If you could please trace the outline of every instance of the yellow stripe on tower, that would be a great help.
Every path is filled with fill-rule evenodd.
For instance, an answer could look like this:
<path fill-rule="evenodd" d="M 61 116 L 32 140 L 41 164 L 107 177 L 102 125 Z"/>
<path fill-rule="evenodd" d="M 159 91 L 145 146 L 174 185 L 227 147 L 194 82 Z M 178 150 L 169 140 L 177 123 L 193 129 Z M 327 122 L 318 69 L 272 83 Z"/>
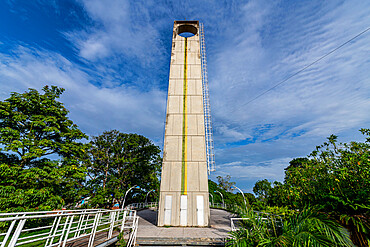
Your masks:
<path fill-rule="evenodd" d="M 185 38 L 184 62 L 184 74 L 183 91 L 184 89 L 183 96 L 183 129 L 182 148 L 182 175 L 181 190 L 181 194 L 183 195 L 187 195 L 187 38 Z"/>

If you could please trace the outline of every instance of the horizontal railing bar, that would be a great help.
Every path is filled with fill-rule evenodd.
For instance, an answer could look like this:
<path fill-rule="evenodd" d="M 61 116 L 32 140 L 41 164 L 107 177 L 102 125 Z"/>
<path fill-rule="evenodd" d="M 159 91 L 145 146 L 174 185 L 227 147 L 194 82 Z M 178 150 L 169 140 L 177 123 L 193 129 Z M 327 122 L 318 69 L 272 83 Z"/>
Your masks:
<path fill-rule="evenodd" d="M 16 241 L 15 246 L 20 246 L 35 243 L 45 245 L 48 247 L 54 246 L 58 246 L 62 243 L 69 243 L 72 241 L 85 237 L 93 236 L 94 240 L 96 233 L 106 232 L 121 226 L 125 222 L 121 230 L 133 229 L 130 234 L 130 238 L 136 238 L 136 230 L 138 217 L 135 210 L 127 208 L 124 209 L 107 210 L 105 209 L 81 210 L 69 210 L 47 211 L 25 212 L 4 213 L 0 214 L 0 222 L 8 222 L 13 221 L 12 225 L 19 222 L 35 219 L 53 219 L 54 223 L 52 221 L 40 222 L 41 226 L 30 228 L 20 229 L 21 236 Z M 156 206 L 158 203 L 138 203 L 133 206 L 141 207 Z M 6 233 L 0 233 L 0 236 L 6 236 Z M 31 236 L 27 236 L 27 235 L 35 234 Z M 26 235 L 22 236 L 24 232 Z"/>
<path fill-rule="evenodd" d="M 53 238 L 63 235 L 61 234 L 55 234 L 57 235 L 49 236 L 42 238 L 33 239 L 28 241 L 22 242 L 16 245 L 20 245 L 28 243 L 40 241 L 45 239 L 55 237 Z M 69 241 L 74 240 L 79 238 L 88 236 L 92 234 L 93 233 L 84 233 L 76 237 L 71 238 L 66 241 Z M 20 240 L 24 240 L 29 238 L 33 238 L 39 236 L 46 235 L 44 234 L 49 234 L 49 232 L 41 234 L 30 236 L 22 238 L 17 239 Z M 94 228 L 92 227 L 83 227 L 81 230 L 81 228 L 76 230 L 70 231 L 69 234 L 71 234 L 75 232 L 84 231 L 88 229 Z M 104 230 L 109 228 L 110 227 L 104 229 Z M 64 231 L 62 230 L 57 230 L 60 231 Z M 52 246 L 54 245 L 49 245 Z"/>
<path fill-rule="evenodd" d="M 71 212 L 82 211 L 86 212 L 95 211 L 101 211 L 99 210 L 106 211 L 111 211 L 113 210 L 105 209 L 82 209 L 84 210 L 79 209 L 77 210 L 64 210 L 46 211 L 35 211 L 19 212 L 1 213 L 0 212 L 0 216 L 14 215 L 18 215 L 23 214 L 21 215 L 30 214 L 37 214 L 46 213 L 50 213 L 54 214 L 62 212 L 62 213 L 67 212 Z M 118 209 L 116 210 L 121 210 L 119 209 Z"/>
<path fill-rule="evenodd" d="M 87 233 L 89 234 L 84 234 L 79 236 L 67 239 L 66 243 L 67 242 L 69 242 L 75 240 L 79 238 L 86 237 L 92 234 L 93 233 Z M 49 245 L 52 246 L 54 245 Z M 71 233 L 70 231 L 69 233 Z"/>
<path fill-rule="evenodd" d="M 29 231 L 38 230 L 50 228 L 53 226 L 42 226 L 44 227 L 31 228 L 25 229 L 20 232 L 25 232 Z"/>
<path fill-rule="evenodd" d="M 93 215 L 99 213 L 103 213 L 96 211 L 98 212 L 90 213 L 92 212 L 88 213 L 85 212 L 77 213 L 61 214 L 55 215 L 46 214 L 48 215 L 42 215 L 24 216 L 16 217 L 0 218 L 0 222 L 10 221 L 14 220 L 27 219 L 35 219 L 44 218 L 61 217 L 66 217 L 76 215 L 82 215 L 86 214 Z M 115 212 L 113 211 L 106 211 L 109 212 Z"/>
<path fill-rule="evenodd" d="M 93 224 L 91 224 L 85 227 L 84 225 L 82 229 L 81 227 L 79 231 L 82 231 L 93 228 Z M 60 229 L 56 231 L 56 233 L 61 232 L 63 232 L 63 229 Z"/>
<path fill-rule="evenodd" d="M 111 227 L 109 227 L 95 231 L 98 232 L 99 232 L 109 229 Z"/>
<path fill-rule="evenodd" d="M 47 233 L 35 234 L 37 235 L 28 236 L 20 238 L 18 238 L 18 242 L 19 241 L 23 240 L 37 237 L 49 234 L 49 232 L 45 232 Z"/>
<path fill-rule="evenodd" d="M 51 238 L 51 236 L 47 236 L 42 238 L 35 240 L 37 239 L 33 239 L 28 241 L 21 242 L 16 244 L 15 246 L 17 246 L 29 243 L 36 242 L 48 239 L 49 238 Z"/>

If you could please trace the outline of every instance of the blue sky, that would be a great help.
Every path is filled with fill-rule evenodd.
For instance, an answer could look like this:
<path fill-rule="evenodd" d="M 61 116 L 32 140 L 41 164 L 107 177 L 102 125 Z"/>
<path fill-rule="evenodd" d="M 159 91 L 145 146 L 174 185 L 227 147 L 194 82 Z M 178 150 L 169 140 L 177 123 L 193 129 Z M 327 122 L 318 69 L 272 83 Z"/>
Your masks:
<path fill-rule="evenodd" d="M 172 28 L 174 20 L 193 19 L 202 21 L 205 26 L 210 93 L 216 151 L 217 171 L 211 175 L 211 179 L 229 174 L 241 189 L 249 193 L 256 181 L 265 178 L 271 181 L 283 181 L 284 169 L 292 158 L 306 156 L 330 134 L 339 135 L 339 141 L 362 140 L 358 130 L 370 126 L 370 31 L 345 46 L 333 54 L 254 101 L 247 104 L 253 98 L 312 62 L 370 26 L 370 1 L 168 1 L 78 0 L 50 1 L 5 0 L 0 2 L 0 100 L 7 98 L 11 92 L 22 92 L 31 87 L 39 90 L 45 85 L 57 85 L 67 89 L 60 99 L 70 111 L 70 117 L 87 135 L 97 135 L 106 130 L 117 129 L 123 132 L 134 132 L 147 136 L 162 148 L 163 140 Z"/>

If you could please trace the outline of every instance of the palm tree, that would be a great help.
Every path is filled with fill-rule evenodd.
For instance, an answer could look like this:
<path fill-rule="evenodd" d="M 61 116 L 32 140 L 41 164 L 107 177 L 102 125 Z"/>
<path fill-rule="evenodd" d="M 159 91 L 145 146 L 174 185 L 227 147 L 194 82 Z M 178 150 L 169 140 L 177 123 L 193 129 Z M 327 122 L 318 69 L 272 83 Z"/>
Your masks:
<path fill-rule="evenodd" d="M 302 247 L 311 246 L 316 247 L 350 246 L 354 246 L 349 237 L 349 233 L 337 223 L 329 219 L 325 214 L 321 213 L 315 208 L 305 208 L 300 212 L 288 217 L 282 221 L 271 215 L 266 216 L 256 213 L 251 210 L 245 211 L 242 217 L 247 219 L 242 222 L 241 228 L 237 231 L 231 233 L 233 239 L 229 242 L 229 246 L 252 247 L 257 246 Z"/>

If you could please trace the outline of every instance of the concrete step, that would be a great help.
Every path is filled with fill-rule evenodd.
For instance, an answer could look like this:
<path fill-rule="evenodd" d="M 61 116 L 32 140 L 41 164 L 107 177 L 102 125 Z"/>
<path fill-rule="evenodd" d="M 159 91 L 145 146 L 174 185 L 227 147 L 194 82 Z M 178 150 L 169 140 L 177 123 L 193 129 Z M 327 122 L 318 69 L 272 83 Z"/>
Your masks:
<path fill-rule="evenodd" d="M 139 237 L 136 242 L 138 246 L 192 246 L 225 246 L 226 239 L 222 238 L 169 238 L 165 238 L 163 237 L 159 238 Z"/>

